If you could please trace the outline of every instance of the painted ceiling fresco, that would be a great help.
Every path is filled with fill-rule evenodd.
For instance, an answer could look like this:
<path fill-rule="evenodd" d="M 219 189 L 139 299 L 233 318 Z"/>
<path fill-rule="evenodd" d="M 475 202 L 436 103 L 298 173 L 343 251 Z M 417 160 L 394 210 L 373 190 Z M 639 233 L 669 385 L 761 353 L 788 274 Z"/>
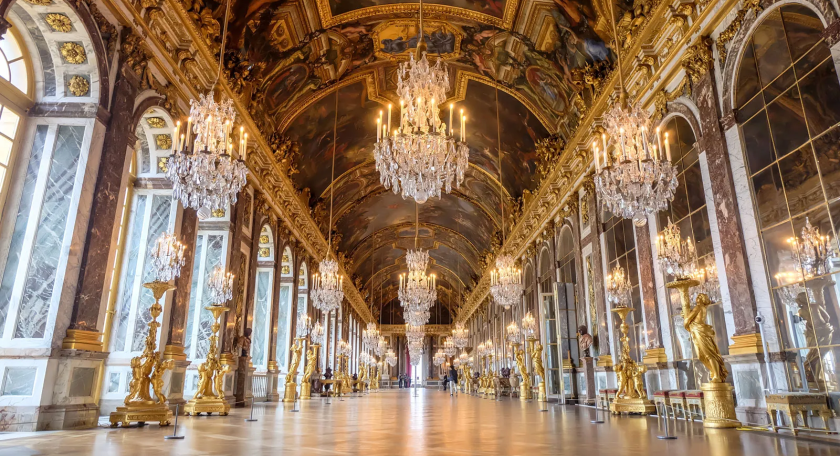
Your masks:
<path fill-rule="evenodd" d="M 420 37 L 416 4 L 401 0 L 238 0 L 233 4 L 229 32 L 228 68 L 246 68 L 249 87 L 243 96 L 255 121 L 266 134 L 281 137 L 297 145 L 288 174 L 326 236 L 328 230 L 331 189 L 333 193 L 332 228 L 338 252 L 349 259 L 350 269 L 368 299 L 382 293 L 371 306 L 384 305 L 393 323 L 401 323 L 402 311 L 396 299 L 398 274 L 405 271 L 405 252 L 415 246 L 415 205 L 381 186 L 373 158 L 376 117 L 390 103 L 398 105 L 396 69 L 416 48 Z M 592 90 L 583 82 L 586 74 L 611 68 L 614 56 L 604 43 L 610 41 L 602 4 L 584 0 L 434 0 L 426 5 L 423 36 L 430 55 L 446 60 L 450 70 L 449 102 L 466 111 L 470 165 L 461 187 L 419 206 L 419 246 L 430 251 L 432 272 L 437 273 L 442 307 L 457 307 L 460 297 L 478 280 L 485 257 L 499 237 L 503 222 L 521 198 L 540 184 L 534 143 L 551 135 L 568 138 L 593 99 Z M 217 17 L 224 9 L 207 3 Z M 330 174 L 333 154 L 335 158 L 334 180 Z M 500 173 L 499 139 L 501 143 L 501 180 Z"/>

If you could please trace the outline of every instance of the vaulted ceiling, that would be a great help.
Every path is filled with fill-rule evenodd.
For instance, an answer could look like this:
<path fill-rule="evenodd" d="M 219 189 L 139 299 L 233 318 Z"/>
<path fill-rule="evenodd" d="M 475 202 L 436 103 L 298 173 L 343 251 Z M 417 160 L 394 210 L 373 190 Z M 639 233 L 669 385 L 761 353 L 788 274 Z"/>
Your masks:
<path fill-rule="evenodd" d="M 251 114 L 266 134 L 280 135 L 296 144 L 288 174 L 312 209 L 314 217 L 327 234 L 331 189 L 333 196 L 333 237 L 337 250 L 349 258 L 350 269 L 378 315 L 381 305 L 388 323 L 401 323 L 402 314 L 396 301 L 397 274 L 405 271 L 405 252 L 416 244 L 431 251 L 431 271 L 437 274 L 443 317 L 432 311 L 432 321 L 448 322 L 455 308 L 480 275 L 482 260 L 502 228 L 502 192 L 506 220 L 518 199 L 538 186 L 535 142 L 552 134 L 568 138 L 594 96 L 583 80 L 586 75 L 612 65 L 605 2 L 583 0 L 439 0 L 424 4 L 424 24 L 429 53 L 445 59 L 449 66 L 451 86 L 448 100 L 467 113 L 470 166 L 461 187 L 417 207 L 419 221 L 415 219 L 415 203 L 383 188 L 373 158 L 376 118 L 388 103 L 399 104 L 395 91 L 397 66 L 416 48 L 418 4 L 399 1 L 371 0 L 307 0 L 293 1 L 239 0 L 233 3 L 228 38 L 232 48 L 227 58 L 247 63 L 248 77 L 256 88 L 251 95 Z M 497 144 L 497 133 L 501 133 L 501 180 Z M 335 180 L 330 180 L 333 149 L 335 153 Z"/>

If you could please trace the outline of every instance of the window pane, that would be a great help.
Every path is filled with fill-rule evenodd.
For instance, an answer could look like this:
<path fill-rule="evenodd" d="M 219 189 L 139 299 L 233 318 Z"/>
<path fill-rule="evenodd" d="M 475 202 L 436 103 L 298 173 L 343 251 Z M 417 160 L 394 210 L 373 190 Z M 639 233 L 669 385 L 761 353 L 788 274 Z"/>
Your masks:
<path fill-rule="evenodd" d="M 819 165 L 819 170 L 822 176 L 822 183 L 825 189 L 826 196 L 830 201 L 840 196 L 840 127 L 835 127 L 830 130 L 812 142 L 816 154 Z"/>
<path fill-rule="evenodd" d="M 781 13 L 788 39 L 788 43 L 794 60 L 799 58 L 820 40 L 820 36 L 823 31 L 822 22 L 810 8 L 800 5 L 791 4 L 781 7 Z"/>
<path fill-rule="evenodd" d="M 205 260 L 205 274 L 199 285 L 203 287 L 201 302 L 198 303 L 199 308 L 197 311 L 199 315 L 196 354 L 195 359 L 201 359 L 205 358 L 209 349 L 209 338 L 212 333 L 211 328 L 214 320 L 211 312 L 204 308 L 213 304 L 211 301 L 209 289 L 207 284 L 214 268 L 222 263 L 224 252 L 224 236 L 220 235 L 209 235 L 207 252 Z"/>
<path fill-rule="evenodd" d="M 66 227 L 85 128 L 81 126 L 69 126 L 63 125 L 58 127 L 55 150 L 53 155 L 36 235 L 29 262 L 28 272 L 24 280 L 24 287 L 19 309 L 15 338 L 43 338 L 46 334 L 46 325 L 53 293 L 60 256 L 64 246 L 64 238 Z"/>
<path fill-rule="evenodd" d="M 197 236 L 193 266 L 190 299 L 188 312 L 186 336 L 184 342 L 185 352 L 190 353 L 194 331 L 194 320 L 195 316 L 197 295 L 199 290 L 198 285 L 200 269 L 202 263 L 203 247 L 207 235 L 199 235 Z"/>
<path fill-rule="evenodd" d="M 793 273 L 798 265 L 798 258 L 793 248 L 792 240 L 794 233 L 790 223 L 785 222 L 777 226 L 762 232 L 766 258 L 772 285 L 775 287 L 785 282 L 784 276 L 779 274 L 786 274 Z"/>
<path fill-rule="evenodd" d="M 4 327 L 20 260 L 21 250 L 30 212 L 34 190 L 43 153 L 45 140 L 49 127 L 45 125 L 37 125 L 30 158 L 28 163 L 22 191 L 9 247 L 6 263 L 0 288 L 0 328 Z"/>
<path fill-rule="evenodd" d="M 754 173 L 764 168 L 772 162 L 775 158 L 770 138 L 770 131 L 768 125 L 766 112 L 761 112 L 754 117 L 742 126 L 742 131 L 746 150 L 750 173 Z"/>
<path fill-rule="evenodd" d="M 770 13 L 754 32 L 753 40 L 759 75 L 762 86 L 766 86 L 786 69 L 792 63 L 788 49 L 781 20 L 781 14 L 777 10 Z"/>
<path fill-rule="evenodd" d="M 0 133 L 11 139 L 15 139 L 18 123 L 19 125 L 19 116 L 7 108 L 3 108 L 0 117 Z M 8 157 L 3 162 L 4 164 L 8 163 Z"/>
<path fill-rule="evenodd" d="M 270 282 L 270 271 L 262 270 L 257 273 L 253 326 L 252 324 L 253 335 L 251 349 L 252 363 L 260 369 L 264 369 L 267 364 L 267 352 L 270 324 L 267 325 L 270 308 L 270 295 L 271 291 Z"/>
<path fill-rule="evenodd" d="M 807 55 L 796 62 L 794 66 L 797 77 L 802 78 L 814 68 L 825 61 L 831 55 L 828 47 L 823 44 L 821 44 L 814 47 Z"/>
<path fill-rule="evenodd" d="M 736 105 L 740 108 L 757 94 L 759 90 L 758 74 L 755 64 L 755 58 L 753 50 L 752 42 L 748 42 L 745 49 L 740 66 L 736 91 Z"/>
<path fill-rule="evenodd" d="M 799 84 L 802 96 L 802 100 L 811 136 L 815 137 L 829 128 L 840 122 L 840 85 L 833 61 L 829 59 L 801 80 Z"/>
<path fill-rule="evenodd" d="M 793 88 L 781 96 L 775 101 L 767 106 L 767 112 L 773 137 L 777 157 L 781 157 L 800 146 L 809 139 L 800 102 L 799 92 L 797 88 Z"/>
<path fill-rule="evenodd" d="M 762 226 L 769 226 L 786 219 L 789 217 L 780 175 L 777 164 L 769 168 L 753 177 L 753 186 L 759 218 L 759 220 Z"/>
<path fill-rule="evenodd" d="M 675 192 L 674 198 L 671 204 L 672 215 L 675 222 L 685 217 L 689 214 L 688 199 L 685 179 L 685 175 L 683 174 L 678 176 L 678 186 Z"/>
<path fill-rule="evenodd" d="M 121 274 L 120 285 L 120 293 L 117 299 L 117 324 L 113 350 L 118 351 L 126 350 L 126 339 L 133 298 L 136 288 L 138 265 L 143 227 L 145 220 L 145 212 L 148 195 L 136 195 L 131 208 L 128 237 L 127 250 L 124 254 L 124 263 Z"/>
<path fill-rule="evenodd" d="M 693 212 L 704 206 L 706 203 L 702 179 L 699 162 L 696 162 L 685 170 L 684 176 L 686 191 L 688 198 L 688 204 L 689 210 Z"/>
<path fill-rule="evenodd" d="M 766 103 L 770 103 L 774 100 L 781 94 L 790 88 L 793 84 L 795 80 L 793 68 L 789 68 L 780 76 L 766 87 L 763 93 L 764 97 Z"/>
<path fill-rule="evenodd" d="M 794 215 L 807 211 L 817 204 L 825 202 L 816 167 L 816 163 L 810 146 L 806 145 L 778 162 L 784 185 L 790 212 Z"/>

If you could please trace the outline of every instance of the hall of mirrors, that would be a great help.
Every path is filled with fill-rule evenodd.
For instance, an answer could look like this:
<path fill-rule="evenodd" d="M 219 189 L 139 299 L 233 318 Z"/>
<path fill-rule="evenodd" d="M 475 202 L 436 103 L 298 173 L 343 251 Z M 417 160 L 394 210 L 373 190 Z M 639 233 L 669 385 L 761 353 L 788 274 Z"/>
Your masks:
<path fill-rule="evenodd" d="M 607 2 L 528 0 L 424 3 L 224 0 L 3 0 L 0 11 L 0 433 L 108 428 L 129 434 L 137 423 L 163 426 L 206 413 L 221 422 L 256 404 L 294 407 L 361 395 L 359 414 L 374 394 L 437 394 L 442 387 L 460 392 L 459 408 L 472 396 L 599 413 L 646 415 L 714 428 L 756 429 L 835 442 L 840 408 L 840 244 L 840 8 L 819 0 L 644 0 Z"/>

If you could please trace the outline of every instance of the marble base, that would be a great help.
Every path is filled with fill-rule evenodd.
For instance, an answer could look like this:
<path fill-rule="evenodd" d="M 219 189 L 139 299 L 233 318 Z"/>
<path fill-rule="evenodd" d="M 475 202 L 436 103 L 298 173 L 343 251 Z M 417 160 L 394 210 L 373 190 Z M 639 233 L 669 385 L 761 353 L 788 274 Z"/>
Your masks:
<path fill-rule="evenodd" d="M 173 418 L 173 413 L 166 404 L 159 404 L 155 403 L 151 404 L 141 403 L 137 403 L 122 407 L 118 407 L 116 411 L 110 414 L 110 424 L 112 428 L 119 426 L 126 427 L 135 422 L 142 424 L 149 422 L 158 422 L 160 426 L 168 426 Z"/>
<path fill-rule="evenodd" d="M 88 403 L 84 404 L 60 405 L 42 406 L 38 418 L 38 426 L 36 430 L 42 431 L 57 430 L 76 430 L 96 428 L 98 426 L 99 412 L 99 407 L 93 403 Z"/>
<path fill-rule="evenodd" d="M 740 427 L 741 423 L 737 420 L 733 393 L 734 387 L 727 383 L 702 383 L 701 389 L 705 406 L 705 412 L 704 427 L 709 428 L 733 428 Z"/>
<path fill-rule="evenodd" d="M 581 398 L 583 403 L 587 405 L 594 405 L 596 401 L 597 387 L 596 389 L 595 378 L 594 360 L 590 357 L 581 358 L 581 364 L 586 384 L 586 396 Z"/>
<path fill-rule="evenodd" d="M 214 397 L 209 398 L 204 397 L 199 399 L 194 398 L 189 401 L 185 407 L 185 416 L 191 416 L 193 415 L 198 416 L 205 412 L 209 415 L 215 412 L 222 416 L 228 415 L 230 410 L 230 403 L 225 399 L 221 399 Z"/>
<path fill-rule="evenodd" d="M 610 405 L 610 411 L 615 415 L 623 413 L 630 413 L 646 415 L 652 414 L 657 410 L 653 402 L 646 398 L 616 398 Z"/>

